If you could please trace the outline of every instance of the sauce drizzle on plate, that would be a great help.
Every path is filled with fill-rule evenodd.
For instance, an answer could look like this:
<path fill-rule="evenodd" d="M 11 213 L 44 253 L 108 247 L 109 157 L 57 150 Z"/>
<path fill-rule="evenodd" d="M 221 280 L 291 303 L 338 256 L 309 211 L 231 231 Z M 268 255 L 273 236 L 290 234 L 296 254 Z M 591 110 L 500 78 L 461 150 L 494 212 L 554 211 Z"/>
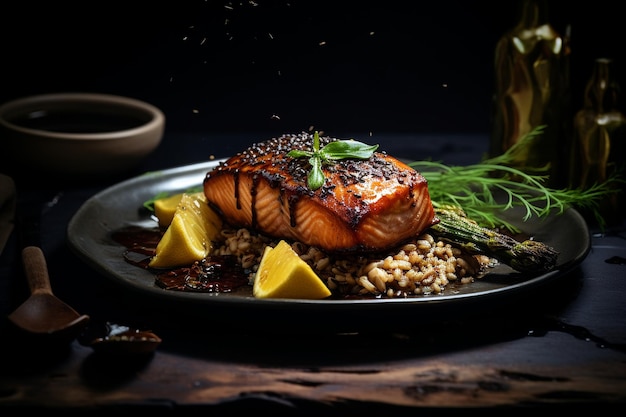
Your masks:
<path fill-rule="evenodd" d="M 134 226 L 129 226 L 115 231 L 111 234 L 111 238 L 128 249 L 124 253 L 124 259 L 130 264 L 155 272 L 155 284 L 165 290 L 220 293 L 230 292 L 248 284 L 248 276 L 250 271 L 246 271 L 238 264 L 235 256 L 210 256 L 189 266 L 166 269 L 153 269 L 148 266 L 150 259 L 154 254 L 158 243 L 162 235 L 162 231 L 157 228 L 145 228 Z"/>

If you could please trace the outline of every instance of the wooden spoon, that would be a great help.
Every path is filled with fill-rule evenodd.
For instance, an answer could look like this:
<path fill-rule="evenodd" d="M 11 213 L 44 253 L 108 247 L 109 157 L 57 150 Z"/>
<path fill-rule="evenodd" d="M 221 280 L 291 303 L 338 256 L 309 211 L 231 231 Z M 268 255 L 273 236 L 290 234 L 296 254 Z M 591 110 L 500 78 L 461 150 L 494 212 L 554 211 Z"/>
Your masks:
<path fill-rule="evenodd" d="M 71 341 L 81 333 L 89 321 L 89 316 L 80 314 L 64 302 L 59 299 L 52 293 L 46 261 L 42 250 L 36 246 L 27 246 L 22 251 L 22 258 L 25 274 L 29 285 L 31 296 L 9 315 L 9 319 L 14 325 L 30 334 L 41 335 L 52 335 L 67 341 Z"/>

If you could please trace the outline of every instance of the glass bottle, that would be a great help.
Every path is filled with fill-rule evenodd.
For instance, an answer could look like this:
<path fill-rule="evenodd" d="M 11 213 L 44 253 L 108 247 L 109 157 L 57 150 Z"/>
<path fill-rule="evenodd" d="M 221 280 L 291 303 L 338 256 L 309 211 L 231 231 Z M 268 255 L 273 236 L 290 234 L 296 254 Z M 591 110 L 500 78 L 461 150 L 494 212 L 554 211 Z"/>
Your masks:
<path fill-rule="evenodd" d="M 594 63 L 592 74 L 585 87 L 583 105 L 574 118 L 574 140 L 570 162 L 570 186 L 586 189 L 595 184 L 600 184 L 606 181 L 609 176 L 616 174 L 623 175 L 625 167 L 626 123 L 626 118 L 619 108 L 619 97 L 620 87 L 615 75 L 613 60 L 608 58 L 597 58 Z M 624 199 L 616 194 L 607 200 L 602 208 L 605 216 L 612 217 L 618 212 L 618 198 Z"/>
<path fill-rule="evenodd" d="M 533 141 L 531 146 L 520 149 L 519 158 L 512 165 L 521 169 L 543 167 L 550 163 L 550 186 L 562 185 L 567 175 L 567 169 L 563 165 L 562 153 L 570 148 L 568 129 L 571 124 L 571 114 L 569 110 L 569 35 L 564 37 L 548 22 L 548 8 L 545 0 L 522 0 L 519 22 L 499 39 L 495 51 L 495 87 L 490 156 L 500 155 L 539 126 L 544 126 L 542 133 Z"/>

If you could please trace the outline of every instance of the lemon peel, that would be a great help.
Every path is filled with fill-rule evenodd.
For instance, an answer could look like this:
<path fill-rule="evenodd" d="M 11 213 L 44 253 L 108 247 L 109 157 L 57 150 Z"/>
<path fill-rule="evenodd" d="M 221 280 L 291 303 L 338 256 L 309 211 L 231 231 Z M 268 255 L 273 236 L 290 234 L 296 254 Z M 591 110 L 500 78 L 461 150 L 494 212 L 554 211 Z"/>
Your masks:
<path fill-rule="evenodd" d="M 323 299 L 331 296 L 331 291 L 304 260 L 302 260 L 286 241 L 282 240 L 274 247 L 266 246 L 259 267 L 255 275 L 253 286 L 253 295 L 257 298 L 279 298 L 302 299 Z"/>
<path fill-rule="evenodd" d="M 217 213 L 210 208 L 203 193 L 182 193 L 171 222 L 157 245 L 155 253 L 149 263 L 149 267 L 156 268 L 168 268 L 192 264 L 207 257 L 213 248 L 214 241 L 222 227 L 222 221 Z"/>

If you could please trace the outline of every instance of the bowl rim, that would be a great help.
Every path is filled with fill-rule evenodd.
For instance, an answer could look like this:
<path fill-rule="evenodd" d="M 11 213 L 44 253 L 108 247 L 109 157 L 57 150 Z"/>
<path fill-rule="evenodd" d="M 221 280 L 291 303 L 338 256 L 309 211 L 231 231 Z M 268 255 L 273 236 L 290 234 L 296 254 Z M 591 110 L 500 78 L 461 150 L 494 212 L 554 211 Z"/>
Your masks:
<path fill-rule="evenodd" d="M 114 94 L 83 92 L 69 92 L 67 93 L 52 93 L 31 95 L 11 100 L 0 105 L 0 124 L 9 129 L 31 135 L 36 135 L 42 137 L 67 140 L 82 140 L 87 139 L 94 140 L 104 140 L 119 139 L 148 132 L 162 128 L 165 122 L 165 117 L 162 111 L 154 105 L 138 99 Z M 123 107 L 143 112 L 150 117 L 148 121 L 135 127 L 115 131 L 101 132 L 66 132 L 52 131 L 26 127 L 13 123 L 10 119 L 5 117 L 8 112 L 18 113 L 21 108 L 27 108 L 33 105 L 49 103 L 64 103 L 62 102 L 85 104 L 102 104 Z"/>

